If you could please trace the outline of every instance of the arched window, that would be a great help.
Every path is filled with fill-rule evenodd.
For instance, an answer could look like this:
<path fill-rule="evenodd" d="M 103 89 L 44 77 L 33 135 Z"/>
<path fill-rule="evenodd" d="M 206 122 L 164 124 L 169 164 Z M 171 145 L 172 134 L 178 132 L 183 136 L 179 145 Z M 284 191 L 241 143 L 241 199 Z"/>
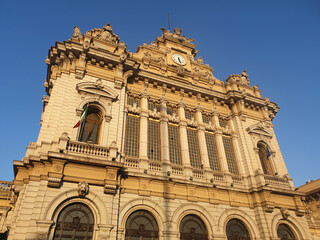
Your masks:
<path fill-rule="evenodd" d="M 270 154 L 271 156 L 271 154 L 268 148 L 264 143 L 260 142 L 257 144 L 259 157 L 263 171 L 264 174 L 272 175 L 273 174 L 273 170 L 271 162 Z"/>
<path fill-rule="evenodd" d="M 87 142 L 96 144 L 97 143 L 98 143 L 99 132 L 102 121 L 102 116 L 101 112 L 97 107 L 93 106 L 89 106 L 88 109 L 87 114 L 85 119 L 80 127 L 80 133 L 79 140 L 83 142 Z"/>
<path fill-rule="evenodd" d="M 227 224 L 226 228 L 227 238 L 229 240 L 250 240 L 250 236 L 248 231 L 246 227 L 243 223 L 243 222 L 237 219 L 231 219 Z"/>
<path fill-rule="evenodd" d="M 127 218 L 126 225 L 125 239 L 128 240 L 157 240 L 159 239 L 159 235 L 158 233 L 159 231 L 157 223 L 154 217 L 148 212 L 144 210 L 139 210 L 134 212 Z"/>
<path fill-rule="evenodd" d="M 285 224 L 281 223 L 283 224 L 279 224 L 277 229 L 277 233 L 278 237 L 282 240 L 295 240 L 296 238 L 293 232 L 289 226 Z"/>
<path fill-rule="evenodd" d="M 92 239 L 94 223 L 93 215 L 89 208 L 85 205 L 81 203 L 75 203 L 67 206 L 61 211 L 59 215 L 57 220 L 56 227 L 53 240 L 72 239 L 83 239 L 88 240 Z"/>
<path fill-rule="evenodd" d="M 180 224 L 180 239 L 183 240 L 208 240 L 208 236 L 206 227 L 203 222 L 198 216 L 194 215 L 186 215 L 182 220 Z"/>

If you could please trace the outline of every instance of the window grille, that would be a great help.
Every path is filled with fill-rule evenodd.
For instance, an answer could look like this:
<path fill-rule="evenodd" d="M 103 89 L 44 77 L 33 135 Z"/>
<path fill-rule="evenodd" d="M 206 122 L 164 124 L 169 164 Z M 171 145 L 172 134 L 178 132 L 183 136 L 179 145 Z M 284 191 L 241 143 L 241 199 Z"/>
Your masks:
<path fill-rule="evenodd" d="M 226 156 L 228 168 L 230 172 L 230 173 L 234 174 L 238 174 L 238 169 L 236 163 L 234 151 L 233 147 L 232 140 L 231 138 L 223 137 L 223 142 Z"/>
<path fill-rule="evenodd" d="M 93 236 L 94 219 L 92 213 L 89 208 L 85 205 L 80 203 L 75 203 L 67 206 L 61 211 L 59 215 L 57 220 L 56 227 L 53 239 L 55 240 L 72 239 L 76 239 L 91 240 Z"/>
<path fill-rule="evenodd" d="M 126 129 L 125 142 L 124 151 L 126 155 L 126 156 L 133 157 L 138 157 L 139 139 L 139 118 L 131 115 L 129 115 L 127 116 L 126 125 Z"/>
<path fill-rule="evenodd" d="M 237 219 L 232 219 L 227 223 L 226 230 L 227 236 L 227 240 L 250 240 L 250 236 L 248 231 L 246 227 L 243 223 L 243 222 Z"/>
<path fill-rule="evenodd" d="M 202 114 L 203 121 L 204 123 L 209 124 L 209 122 L 212 122 L 212 117 L 209 116 L 204 114 L 203 116 Z"/>
<path fill-rule="evenodd" d="M 172 116 L 172 114 L 173 116 L 175 112 L 176 117 L 178 115 L 177 112 L 177 108 L 173 108 L 173 107 L 167 105 L 167 114 Z"/>
<path fill-rule="evenodd" d="M 157 103 L 150 101 L 148 101 L 148 110 L 149 110 L 153 112 L 154 110 L 155 108 L 156 110 L 156 112 L 160 112 L 160 105 Z"/>
<path fill-rule="evenodd" d="M 158 225 L 155 219 L 149 212 L 143 210 L 139 210 L 134 212 L 133 212 L 128 218 L 126 222 L 125 228 L 125 240 L 158 240 L 159 238 L 159 232 Z"/>
<path fill-rule="evenodd" d="M 136 106 L 136 107 L 140 107 L 140 99 L 136 98 L 132 96 L 128 96 L 127 100 L 127 104 L 131 106 L 137 105 Z"/>
<path fill-rule="evenodd" d="M 179 130 L 178 126 L 170 124 L 168 124 L 168 128 L 169 146 L 170 163 L 179 165 L 181 164 L 181 160 L 180 155 L 181 157 L 180 147 L 180 143 Z"/>
<path fill-rule="evenodd" d="M 213 171 L 220 171 L 220 167 L 218 158 L 216 145 L 214 137 L 214 135 L 209 133 L 205 133 L 206 142 L 207 146 L 208 155 L 209 159 L 210 167 Z"/>
<path fill-rule="evenodd" d="M 149 118 L 148 125 L 148 158 L 151 160 L 155 160 L 160 161 L 160 130 L 160 125 L 158 121 L 150 120 Z"/>
<path fill-rule="evenodd" d="M 195 215 L 186 215 L 182 220 L 180 224 L 180 240 L 208 240 L 208 236 L 206 227 L 202 220 L 197 216 Z"/>
<path fill-rule="evenodd" d="M 197 168 L 201 168 L 202 166 L 199 154 L 199 146 L 198 142 L 197 131 L 192 129 L 187 128 L 187 133 L 189 152 L 190 162 L 191 166 Z"/>
<path fill-rule="evenodd" d="M 193 120 L 191 119 L 195 117 L 194 113 L 188 110 L 185 110 L 185 115 L 186 119 Z"/>

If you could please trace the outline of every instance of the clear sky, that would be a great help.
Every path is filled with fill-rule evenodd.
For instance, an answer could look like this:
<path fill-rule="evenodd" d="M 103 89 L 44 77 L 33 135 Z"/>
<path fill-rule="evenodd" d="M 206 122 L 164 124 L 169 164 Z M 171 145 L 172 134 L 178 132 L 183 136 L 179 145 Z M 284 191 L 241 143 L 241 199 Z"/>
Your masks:
<path fill-rule="evenodd" d="M 94 28 L 102 28 L 106 23 L 110 23 L 115 33 L 127 44 L 130 51 L 135 52 L 138 46 L 144 43 L 150 43 L 161 34 L 160 27 L 168 28 L 168 12 L 170 16 L 171 28 L 178 27 L 182 28 L 182 34 L 195 39 L 199 56 L 214 69 L 214 76 L 222 81 L 232 74 L 239 74 L 245 69 L 249 75 L 252 86 L 258 84 L 263 96 L 267 96 L 281 107 L 273 123 L 279 145 L 290 175 L 294 180 L 296 186 L 304 184 L 307 180 L 320 178 L 320 160 L 319 156 L 320 118 L 319 98 L 320 84 L 319 72 L 320 66 L 320 0 L 250 0 L 170 1 L 19 1 L 8 1 L 0 0 L 0 66 L 1 92 L 0 97 L 2 114 L 0 121 L 2 128 L 0 142 L 1 157 L 0 180 L 13 180 L 12 160 L 21 160 L 30 141 L 36 141 L 40 127 L 40 120 L 42 109 L 42 96 L 46 94 L 43 85 L 46 75 L 47 67 L 45 61 L 49 49 L 55 42 L 67 40 L 72 36 L 74 25 L 78 26 L 82 33 Z"/>

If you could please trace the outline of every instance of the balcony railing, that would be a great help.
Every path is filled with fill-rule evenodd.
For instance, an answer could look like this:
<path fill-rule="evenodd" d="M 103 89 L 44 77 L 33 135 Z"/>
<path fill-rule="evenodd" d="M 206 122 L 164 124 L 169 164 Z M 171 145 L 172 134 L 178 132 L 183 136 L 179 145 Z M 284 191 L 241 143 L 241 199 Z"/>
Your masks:
<path fill-rule="evenodd" d="M 4 181 L 0 181 L 0 190 L 3 191 L 10 191 L 12 189 L 13 183 L 14 182 Z"/>
<path fill-rule="evenodd" d="M 159 161 L 149 161 L 149 169 L 155 171 L 162 171 L 162 163 Z"/>
<path fill-rule="evenodd" d="M 288 186 L 289 185 L 288 180 L 289 179 L 279 177 L 277 176 L 271 176 L 265 175 L 264 178 L 266 183 L 274 185 Z"/>
<path fill-rule="evenodd" d="M 177 175 L 182 175 L 184 174 L 184 170 L 183 166 L 179 165 L 171 165 L 172 174 Z"/>
<path fill-rule="evenodd" d="M 204 178 L 205 177 L 205 173 L 204 170 L 200 169 L 193 169 L 193 176 L 196 178 Z"/>
<path fill-rule="evenodd" d="M 109 149 L 109 148 L 97 145 L 87 143 L 83 142 L 77 142 L 69 141 L 67 144 L 67 149 L 70 153 L 71 152 L 83 154 L 87 154 L 102 157 L 108 157 Z"/>
<path fill-rule="evenodd" d="M 139 168 L 140 162 L 138 158 L 126 158 L 125 161 L 125 167 Z"/>

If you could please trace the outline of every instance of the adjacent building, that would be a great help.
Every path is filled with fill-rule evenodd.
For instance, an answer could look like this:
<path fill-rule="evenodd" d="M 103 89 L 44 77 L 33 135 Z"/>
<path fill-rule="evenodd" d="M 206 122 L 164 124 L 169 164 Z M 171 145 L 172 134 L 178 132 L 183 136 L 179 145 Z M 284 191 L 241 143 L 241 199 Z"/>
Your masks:
<path fill-rule="evenodd" d="M 12 184 L 7 182 L 2 192 L 7 193 L 0 209 L 0 229 L 8 229 L 8 239 L 112 239 L 169 240 L 174 239 L 193 240 L 216 239 L 224 240 L 273 239 L 318 239 L 319 232 L 309 230 L 309 220 L 305 217 L 306 205 L 303 192 L 296 191 L 285 165 L 273 128 L 272 121 L 279 107 L 267 97 L 263 98 L 257 86 L 251 86 L 247 72 L 230 75 L 224 82 L 214 77 L 212 68 L 200 58 L 192 39 L 184 37 L 178 27 L 172 31 L 162 28 L 162 34 L 151 43 L 140 45 L 135 53 L 130 52 L 108 24 L 101 29 L 94 29 L 83 34 L 75 26 L 73 36 L 68 41 L 58 42 L 50 48 L 46 62 L 48 66 L 47 78 L 44 84 L 47 94 L 43 99 L 43 109 L 39 139 L 28 146 L 25 157 L 20 161 L 14 161 L 15 178 Z"/>

